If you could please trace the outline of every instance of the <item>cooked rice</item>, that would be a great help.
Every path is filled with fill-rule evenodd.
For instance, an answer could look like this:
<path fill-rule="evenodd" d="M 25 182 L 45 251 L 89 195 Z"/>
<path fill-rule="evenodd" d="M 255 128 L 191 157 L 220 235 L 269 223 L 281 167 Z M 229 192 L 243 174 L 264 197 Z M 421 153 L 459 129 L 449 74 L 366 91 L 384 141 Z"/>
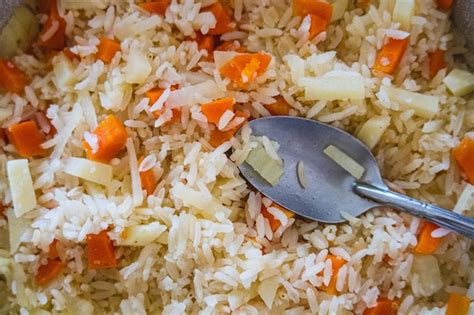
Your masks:
<path fill-rule="evenodd" d="M 393 189 L 472 217 L 474 186 L 465 183 L 449 152 L 474 125 L 474 107 L 470 97 L 454 97 L 441 82 L 447 73 L 443 69 L 430 81 L 427 54 L 438 48 L 445 50 L 449 67 L 466 69 L 464 41 L 451 31 L 447 14 L 436 10 L 433 0 L 416 0 L 416 15 L 411 18 L 410 44 L 395 76 L 381 79 L 371 73 L 376 53 L 388 37 L 401 39 L 408 36 L 390 16 L 394 0 L 375 0 L 364 10 L 351 3 L 345 14 L 309 42 L 310 18 L 294 17 L 289 0 L 230 2 L 238 28 L 220 37 L 221 41 L 233 41 L 253 52 L 264 51 L 273 57 L 269 69 L 246 90 L 236 90 L 211 61 L 202 59 L 208 54 L 191 40 L 200 30 L 204 35 L 217 24 L 211 12 L 199 12 L 216 1 L 173 0 L 164 15 L 151 15 L 133 3 L 93 1 L 86 10 L 63 10 L 71 51 L 81 57 L 72 63 L 71 81 L 64 83 L 50 64 L 57 65 L 59 58 L 49 60 L 34 48 L 35 54 L 20 54 L 12 60 L 31 79 L 22 96 L 6 93 L 0 95 L 0 128 L 6 128 L 43 110 L 58 133 L 42 145 L 52 151 L 49 157 L 29 161 L 38 205 L 18 221 L 22 243 L 16 251 L 8 253 L 8 225 L 13 223 L 0 218 L 0 294 L 3 298 L 0 313 L 55 314 L 63 311 L 86 314 L 198 314 L 303 314 L 359 314 L 383 297 L 399 301 L 399 314 L 443 314 L 449 292 L 456 291 L 474 298 L 473 272 L 474 262 L 471 241 L 440 227 L 431 236 L 443 238 L 435 254 L 422 256 L 413 253 L 421 220 L 384 207 L 356 218 L 341 210 L 347 223 L 333 225 L 290 218 L 259 193 L 253 191 L 239 175 L 238 167 L 256 144 L 246 124 L 240 134 L 214 149 L 209 143 L 210 127 L 199 105 L 226 96 L 235 97 L 237 109 L 249 112 L 253 118 L 272 115 L 267 107 L 280 95 L 290 104 L 290 115 L 315 119 L 356 134 L 363 123 L 373 116 L 391 116 L 390 125 L 373 151 L 388 185 Z M 104 187 L 64 173 L 64 166 L 70 157 L 84 157 L 83 139 L 96 151 L 97 139 L 91 133 L 102 119 L 112 112 L 125 122 L 129 136 L 126 149 L 111 161 L 113 180 Z M 363 76 L 366 98 L 361 101 L 310 101 L 305 98 L 300 78 L 347 70 Z M 393 86 L 440 97 L 440 110 L 431 121 L 391 101 L 383 86 Z M 93 270 L 87 269 L 86 235 L 106 229 L 115 243 L 118 268 Z M 36 286 L 34 276 L 47 260 L 48 245 L 55 239 L 59 239 L 58 255 L 68 262 L 60 276 L 46 286 Z M 161 234 L 147 245 L 131 247 L 119 245 L 125 228 L 154 223 L 164 228 Z M 14 145 L 4 145 L 0 153 L 0 199 L 9 211 L 12 198 L 6 174 L 6 162 L 16 158 Z M 108 65 L 94 58 L 101 36 L 113 37 L 121 42 L 121 50 Z M 135 52 L 148 61 L 147 74 L 139 84 L 127 82 L 135 69 L 126 65 Z M 146 198 L 141 189 L 140 172 L 151 171 L 160 179 L 154 193 Z M 244 118 L 226 113 L 217 124 L 226 132 L 241 124 Z M 266 137 L 261 141 L 270 157 L 279 160 L 276 144 Z M 157 86 L 165 91 L 153 105 L 144 93 Z M 334 276 L 330 254 L 347 260 Z M 280 225 L 276 231 L 261 209 L 263 204 Z M 324 289 L 336 275 L 335 294 L 326 293 Z M 59 26 L 54 23 L 41 39 L 51 38 Z M 170 123 L 175 109 L 182 111 L 179 123 Z M 298 177 L 304 187 L 303 164 L 298 163 Z M 45 133 L 48 127 L 41 119 L 38 123 Z M 171 85 L 179 85 L 179 89 L 171 91 Z M 151 113 L 160 110 L 158 119 Z"/>

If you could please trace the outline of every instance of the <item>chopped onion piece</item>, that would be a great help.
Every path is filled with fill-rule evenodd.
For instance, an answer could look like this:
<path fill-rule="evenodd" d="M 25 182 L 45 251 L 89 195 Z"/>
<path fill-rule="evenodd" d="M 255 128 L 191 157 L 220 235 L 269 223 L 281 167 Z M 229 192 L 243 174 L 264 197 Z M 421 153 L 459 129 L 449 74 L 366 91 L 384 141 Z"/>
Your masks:
<path fill-rule="evenodd" d="M 27 229 L 30 225 L 30 220 L 28 220 L 23 217 L 17 217 L 15 213 L 11 209 L 6 211 L 8 222 L 9 235 L 9 239 L 10 253 L 15 253 L 18 248 L 21 242 L 21 238 Z"/>
<path fill-rule="evenodd" d="M 100 9 L 104 9 L 107 7 L 105 3 L 105 1 L 97 0 L 61 0 L 62 3 L 62 7 L 66 10 L 73 10 L 90 9 L 95 8 Z"/>
<path fill-rule="evenodd" d="M 337 70 L 328 72 L 322 76 L 318 77 L 306 77 L 299 80 L 298 85 L 303 86 L 305 90 L 305 98 L 308 100 L 326 100 L 330 101 L 337 100 L 361 100 L 365 98 L 365 93 L 364 78 L 359 73 L 351 71 L 344 71 Z"/>
<path fill-rule="evenodd" d="M 413 273 L 418 277 L 412 277 L 413 281 L 419 280 L 419 282 L 416 286 L 420 292 L 418 293 L 426 297 L 427 297 L 432 295 L 443 287 L 443 283 L 437 259 L 431 255 L 414 255 L 413 264 Z"/>
<path fill-rule="evenodd" d="M 444 78 L 443 82 L 447 87 L 452 94 L 456 96 L 463 96 L 468 94 L 474 91 L 474 75 L 467 71 L 458 69 L 454 69 Z"/>
<path fill-rule="evenodd" d="M 393 20 L 400 23 L 400 26 L 402 30 L 409 31 L 411 27 L 411 19 L 414 14 L 415 8 L 415 0 L 396 0 L 395 5 L 393 11 Z"/>
<path fill-rule="evenodd" d="M 89 160 L 88 159 L 71 157 L 66 162 L 64 168 L 64 172 L 70 175 L 78 177 L 92 182 L 106 186 L 111 182 L 113 174 L 113 169 L 110 165 Z"/>
<path fill-rule="evenodd" d="M 458 200 L 453 210 L 453 212 L 457 213 L 462 214 L 464 211 L 469 209 L 472 203 L 472 197 L 474 193 L 474 186 L 469 184 L 466 184 L 461 194 L 458 198 Z"/>
<path fill-rule="evenodd" d="M 323 152 L 330 158 L 354 177 L 357 179 L 361 179 L 365 171 L 365 169 L 358 163 L 345 153 L 334 146 L 330 145 L 325 148 Z"/>
<path fill-rule="evenodd" d="M 152 68 L 146 56 L 140 49 L 136 48 L 132 48 L 128 55 L 127 64 L 124 68 L 124 75 L 126 83 L 135 84 L 135 83 L 139 84 L 144 82 L 152 71 Z"/>
<path fill-rule="evenodd" d="M 256 148 L 252 149 L 247 157 L 246 161 L 260 176 L 273 186 L 275 186 L 278 182 L 283 173 L 283 164 L 277 161 L 270 156 L 265 149 L 262 144 L 258 143 Z"/>
<path fill-rule="evenodd" d="M 377 116 L 371 118 L 367 120 L 358 133 L 357 137 L 371 149 L 373 149 L 380 140 L 383 134 L 389 126 L 390 122 L 390 116 Z"/>
<path fill-rule="evenodd" d="M 409 91 L 402 89 L 386 86 L 382 87 L 386 92 L 390 100 L 397 103 L 403 107 L 407 109 L 413 109 L 416 115 L 424 118 L 429 119 L 433 118 L 439 111 L 439 98 L 435 96 L 427 95 L 419 93 Z"/>
<path fill-rule="evenodd" d="M 7 162 L 7 170 L 8 178 L 12 199 L 15 215 L 20 217 L 32 210 L 36 204 L 36 197 L 30 172 L 28 160 L 24 159 L 20 159 L 16 160 L 11 160 Z"/>
<path fill-rule="evenodd" d="M 63 54 L 59 54 L 54 58 L 53 67 L 53 71 L 55 75 L 54 78 L 54 82 L 57 88 L 64 91 L 69 87 L 73 86 L 77 80 L 77 77 L 74 72 L 74 67 L 71 61 Z"/>
<path fill-rule="evenodd" d="M 123 234 L 124 238 L 117 241 L 118 245 L 123 246 L 145 246 L 151 243 L 157 239 L 166 229 L 166 227 L 157 222 L 151 222 L 153 223 L 142 225 L 132 226 L 125 228 Z"/>
<path fill-rule="evenodd" d="M 236 56 L 242 53 L 240 53 L 233 51 L 217 51 L 217 50 L 213 52 L 214 60 L 216 68 L 219 69 L 224 65 L 234 58 Z"/>
<path fill-rule="evenodd" d="M 274 300 L 276 292 L 280 284 L 277 277 L 272 277 L 266 279 L 259 284 L 257 291 L 258 293 L 264 302 L 268 309 L 272 309 L 272 307 Z"/>
<path fill-rule="evenodd" d="M 348 0 L 336 0 L 336 1 L 332 3 L 332 13 L 331 22 L 337 21 L 338 20 L 342 18 L 344 14 L 347 10 L 349 2 Z"/>
<path fill-rule="evenodd" d="M 169 107 L 173 108 L 178 107 L 195 105 L 195 104 L 207 102 L 220 98 L 224 97 L 226 95 L 224 93 L 214 81 L 210 80 L 194 85 L 185 87 L 174 91 L 171 91 L 169 96 L 164 103 Z"/>

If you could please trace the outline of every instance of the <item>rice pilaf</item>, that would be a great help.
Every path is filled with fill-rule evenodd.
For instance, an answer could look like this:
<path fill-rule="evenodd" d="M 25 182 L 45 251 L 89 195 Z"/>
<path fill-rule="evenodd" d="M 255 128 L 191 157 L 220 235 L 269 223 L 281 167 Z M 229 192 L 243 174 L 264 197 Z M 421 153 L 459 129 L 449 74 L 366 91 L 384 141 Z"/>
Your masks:
<path fill-rule="evenodd" d="M 372 148 L 388 185 L 393 189 L 467 215 L 472 215 L 472 187 L 457 166 L 452 151 L 474 127 L 474 104 L 468 95 L 454 96 L 443 81 L 452 69 L 467 69 L 464 41 L 452 31 L 448 14 L 433 0 L 405 1 L 414 4 L 412 17 L 396 17 L 398 0 L 333 0 L 331 22 L 318 15 L 295 14 L 295 1 L 276 0 L 223 2 L 186 0 L 139 3 L 119 1 L 78 1 L 62 0 L 55 20 L 43 12 L 37 15 L 42 24 L 50 23 L 28 53 L 18 54 L 10 60 L 26 77 L 25 87 L 0 94 L 0 126 L 7 132 L 0 155 L 0 200 L 5 210 L 0 222 L 0 286 L 2 313 L 39 314 L 230 314 L 366 314 L 389 300 L 387 311 L 403 314 L 445 314 L 448 300 L 470 302 L 474 297 L 474 258 L 470 240 L 435 226 L 426 236 L 438 241 L 430 253 L 415 250 L 428 223 L 385 207 L 356 218 L 337 208 L 349 222 L 335 225 L 301 220 L 252 189 L 239 175 L 238 167 L 254 147 L 246 120 L 281 113 L 325 122 L 363 138 L 379 127 L 384 131 L 366 143 Z M 377 55 L 391 42 L 406 41 L 394 74 L 375 73 L 374 67 L 387 71 L 394 61 Z M 431 108 L 409 107 L 402 95 L 422 95 L 435 103 Z M 31 151 L 32 137 L 24 148 L 15 135 L 33 129 L 41 144 Z M 67 50 L 48 49 L 61 26 L 66 34 Z M 447 65 L 430 74 L 432 55 L 440 49 Z M 18 191 L 13 186 L 27 187 L 30 176 L 32 190 Z M 240 135 L 233 134 L 243 125 Z"/>

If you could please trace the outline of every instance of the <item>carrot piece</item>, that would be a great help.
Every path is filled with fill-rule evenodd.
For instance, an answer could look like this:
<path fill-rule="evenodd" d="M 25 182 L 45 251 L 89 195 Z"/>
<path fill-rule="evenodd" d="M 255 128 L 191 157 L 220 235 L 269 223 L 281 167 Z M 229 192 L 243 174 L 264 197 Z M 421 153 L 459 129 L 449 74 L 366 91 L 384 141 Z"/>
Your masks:
<path fill-rule="evenodd" d="M 216 128 L 217 129 L 212 130 L 210 134 L 210 136 L 209 143 L 215 148 L 219 146 L 223 143 L 231 139 L 237 130 L 233 129 L 226 131 L 221 131 Z"/>
<path fill-rule="evenodd" d="M 27 80 L 25 76 L 13 63 L 9 61 L 4 59 L 0 59 L 0 86 L 4 88 L 9 92 L 18 94 L 22 92 L 24 88 L 27 84 Z"/>
<path fill-rule="evenodd" d="M 279 96 L 275 97 L 275 103 L 271 104 L 267 104 L 263 106 L 269 111 L 271 115 L 280 116 L 284 116 L 289 115 L 289 112 L 291 108 L 290 106 L 282 96 Z"/>
<path fill-rule="evenodd" d="M 59 258 L 59 255 L 57 250 L 57 246 L 58 240 L 56 239 L 54 239 L 53 242 L 51 242 L 49 246 L 48 257 L 51 260 Z"/>
<path fill-rule="evenodd" d="M 226 98 L 223 98 L 209 103 L 201 104 L 201 111 L 206 117 L 209 123 L 213 123 L 218 124 L 221 117 L 227 110 L 233 111 L 234 99 L 230 97 Z"/>
<path fill-rule="evenodd" d="M 152 106 L 159 98 L 163 93 L 164 91 L 165 90 L 160 88 L 157 88 L 150 90 L 145 93 L 146 96 L 149 100 L 149 105 Z"/>
<path fill-rule="evenodd" d="M 281 225 L 281 222 L 275 217 L 270 213 L 266 207 L 262 206 L 261 212 L 264 218 L 265 217 L 269 221 L 271 229 L 274 233 Z M 276 208 L 283 212 L 289 219 L 294 217 L 295 215 L 294 213 L 275 203 L 272 203 L 271 206 L 272 207 Z"/>
<path fill-rule="evenodd" d="M 118 154 L 125 146 L 127 136 L 127 132 L 122 122 L 114 115 L 109 115 L 101 122 L 93 132 L 93 135 L 97 136 L 98 146 L 97 151 L 94 152 L 88 143 L 84 140 L 83 145 L 86 151 L 87 158 L 91 160 L 102 162 L 108 162 Z"/>
<path fill-rule="evenodd" d="M 356 7 L 364 9 L 367 9 L 368 8 L 370 3 L 371 3 L 371 0 L 357 0 L 356 3 Z"/>
<path fill-rule="evenodd" d="M 88 247 L 87 251 L 88 255 L 88 269 L 99 269 L 112 268 L 117 266 L 117 261 L 115 257 L 115 250 L 114 246 L 107 233 L 107 230 L 104 230 L 97 234 L 87 234 L 87 243 Z"/>
<path fill-rule="evenodd" d="M 431 237 L 431 233 L 439 227 L 436 224 L 426 221 L 423 226 L 419 235 L 418 236 L 418 242 L 414 250 L 415 253 L 422 254 L 432 254 L 436 250 L 440 243 L 443 237 L 437 238 Z"/>
<path fill-rule="evenodd" d="M 0 216 L 5 216 L 5 207 L 1 201 L 0 204 Z"/>
<path fill-rule="evenodd" d="M 80 60 L 80 57 L 76 54 L 72 52 L 69 48 L 65 48 L 63 51 L 64 55 L 69 59 L 72 61 L 75 59 L 78 60 Z"/>
<path fill-rule="evenodd" d="M 243 53 L 247 52 L 247 49 L 238 42 L 236 41 L 228 41 L 224 42 L 215 48 L 216 51 L 235 51 Z"/>
<path fill-rule="evenodd" d="M 180 122 L 181 121 L 181 117 L 182 113 L 180 109 L 174 108 L 172 110 L 172 115 L 173 113 L 171 120 L 169 121 L 171 124 L 175 124 Z"/>
<path fill-rule="evenodd" d="M 51 0 L 48 19 L 39 34 L 37 43 L 40 47 L 59 50 L 64 48 L 66 43 L 66 36 L 65 32 L 66 28 L 66 24 L 65 20 L 61 17 L 58 10 L 57 3 L 55 0 Z"/>
<path fill-rule="evenodd" d="M 246 88 L 249 83 L 253 82 L 256 77 L 262 75 L 266 70 L 271 61 L 271 56 L 267 54 L 259 52 L 261 53 L 247 54 L 241 54 L 236 56 L 228 62 L 222 66 L 219 70 L 222 75 L 232 80 L 238 87 Z"/>
<path fill-rule="evenodd" d="M 365 310 L 362 315 L 396 315 L 399 307 L 398 303 L 389 299 L 385 298 L 379 298 L 375 307 L 365 309 Z"/>
<path fill-rule="evenodd" d="M 56 278 L 61 272 L 64 266 L 64 264 L 61 260 L 57 259 L 48 259 L 48 263 L 46 265 L 42 265 L 38 268 L 38 272 L 36 276 L 36 283 L 41 286 L 42 285 L 46 284 Z"/>
<path fill-rule="evenodd" d="M 43 14 L 47 14 L 50 12 L 52 4 L 53 4 L 55 0 L 40 0 L 38 3 L 37 12 Z"/>
<path fill-rule="evenodd" d="M 57 132 L 56 128 L 54 127 L 49 119 L 45 114 L 44 112 L 40 111 L 39 111 L 34 114 L 34 117 L 35 121 L 42 132 L 44 134 L 47 136 L 54 136 Z"/>
<path fill-rule="evenodd" d="M 447 67 L 447 65 L 444 59 L 444 51 L 440 49 L 437 49 L 437 50 L 431 53 L 429 53 L 429 74 L 431 79 L 436 76 L 437 73 L 442 69 Z"/>
<path fill-rule="evenodd" d="M 231 139 L 234 135 L 245 122 L 245 121 L 240 124 L 234 128 L 225 131 L 221 131 L 217 129 L 215 129 L 211 131 L 209 143 L 214 147 L 218 147 L 219 146 L 223 143 Z M 246 119 L 247 120 L 248 119 L 250 115 L 244 112 L 238 111 L 239 110 L 235 111 L 235 116 L 238 117 L 242 117 Z"/>
<path fill-rule="evenodd" d="M 329 24 L 331 20 L 332 16 L 332 5 L 326 2 L 318 0 L 293 0 L 293 15 L 298 16 L 304 17 L 309 14 L 317 15 L 324 20 Z"/>
<path fill-rule="evenodd" d="M 470 299 L 466 296 L 453 292 L 451 292 L 447 303 L 446 315 L 466 315 L 469 313 L 470 303 Z"/>
<path fill-rule="evenodd" d="M 45 136 L 39 129 L 37 125 L 34 121 L 30 120 L 9 126 L 7 130 L 7 134 L 9 141 L 13 144 L 17 151 L 19 155 L 25 157 L 29 157 L 45 155 L 47 151 L 40 146 L 45 140 Z"/>
<path fill-rule="evenodd" d="M 452 150 L 454 158 L 456 161 L 459 167 L 464 173 L 469 183 L 474 184 L 474 163 L 472 163 L 474 156 L 474 139 L 470 138 L 469 136 L 465 136 L 461 142 L 457 147 Z"/>
<path fill-rule="evenodd" d="M 328 22 L 322 18 L 317 15 L 311 14 L 310 13 L 311 23 L 309 33 L 309 40 L 311 40 L 319 34 L 325 31 L 328 25 Z"/>
<path fill-rule="evenodd" d="M 332 275 L 329 283 L 326 287 L 323 283 L 323 285 L 320 289 L 330 294 L 335 294 L 336 292 L 336 287 L 337 275 L 339 270 L 346 262 L 345 260 L 338 256 L 332 255 L 333 254 L 328 254 L 326 259 L 330 259 L 332 263 Z"/>
<path fill-rule="evenodd" d="M 171 0 L 157 0 L 159 1 L 146 2 L 139 4 L 140 7 L 145 10 L 149 12 L 149 13 L 156 14 L 164 15 L 168 7 L 171 2 Z"/>
<path fill-rule="evenodd" d="M 210 6 L 203 11 L 206 12 L 211 12 L 215 17 L 217 22 L 214 28 L 211 28 L 208 33 L 210 35 L 221 35 L 231 31 L 235 28 L 235 24 L 232 20 L 231 15 L 227 9 L 221 3 L 215 3 Z"/>
<path fill-rule="evenodd" d="M 149 169 L 149 170 L 139 172 L 139 174 L 141 182 L 142 189 L 146 190 L 147 196 L 152 194 L 153 193 L 155 189 L 157 184 L 155 176 L 153 169 Z M 138 165 L 140 165 L 144 158 L 145 157 L 141 157 L 138 162 Z"/>
<path fill-rule="evenodd" d="M 373 70 L 377 72 L 388 74 L 394 74 L 397 69 L 400 62 L 403 56 L 408 45 L 409 39 L 397 39 L 389 38 L 388 42 L 387 42 L 377 54 Z"/>
<path fill-rule="evenodd" d="M 109 64 L 112 60 L 116 53 L 120 51 L 121 50 L 120 43 L 105 37 L 102 37 L 98 46 L 98 51 L 96 55 L 97 58 L 101 60 L 106 64 Z"/>
<path fill-rule="evenodd" d="M 445 11 L 447 11 L 452 7 L 453 1 L 454 0 L 436 0 L 437 4 L 437 6 L 441 9 Z"/>
<path fill-rule="evenodd" d="M 214 36 L 210 35 L 203 35 L 199 33 L 197 34 L 196 40 L 198 47 L 199 50 L 205 50 L 208 52 L 208 56 L 210 56 L 212 53 L 213 52 L 215 43 Z"/>

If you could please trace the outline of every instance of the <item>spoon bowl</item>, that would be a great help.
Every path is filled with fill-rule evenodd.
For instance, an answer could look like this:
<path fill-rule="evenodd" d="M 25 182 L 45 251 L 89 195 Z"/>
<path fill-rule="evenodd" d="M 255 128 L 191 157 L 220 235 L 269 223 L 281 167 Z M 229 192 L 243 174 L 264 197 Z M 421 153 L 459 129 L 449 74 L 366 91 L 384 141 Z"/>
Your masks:
<path fill-rule="evenodd" d="M 458 232 L 474 239 L 474 219 L 440 208 L 392 191 L 384 184 L 376 161 L 370 150 L 360 141 L 351 135 L 337 128 L 308 119 L 285 116 L 274 116 L 254 120 L 249 123 L 253 136 L 267 136 L 270 140 L 278 142 L 280 146 L 278 154 L 283 161 L 284 172 L 277 184 L 273 186 L 264 180 L 250 165 L 245 162 L 239 166 L 241 173 L 254 187 L 271 200 L 303 217 L 326 223 L 340 223 L 346 221 L 340 212 L 345 212 L 356 217 L 374 208 L 387 205 L 429 220 L 441 226 Z M 336 147 L 362 166 L 365 170 L 361 178 L 357 179 L 322 151 L 330 145 Z M 297 173 L 297 164 L 303 162 L 305 187 L 303 187 Z"/>

